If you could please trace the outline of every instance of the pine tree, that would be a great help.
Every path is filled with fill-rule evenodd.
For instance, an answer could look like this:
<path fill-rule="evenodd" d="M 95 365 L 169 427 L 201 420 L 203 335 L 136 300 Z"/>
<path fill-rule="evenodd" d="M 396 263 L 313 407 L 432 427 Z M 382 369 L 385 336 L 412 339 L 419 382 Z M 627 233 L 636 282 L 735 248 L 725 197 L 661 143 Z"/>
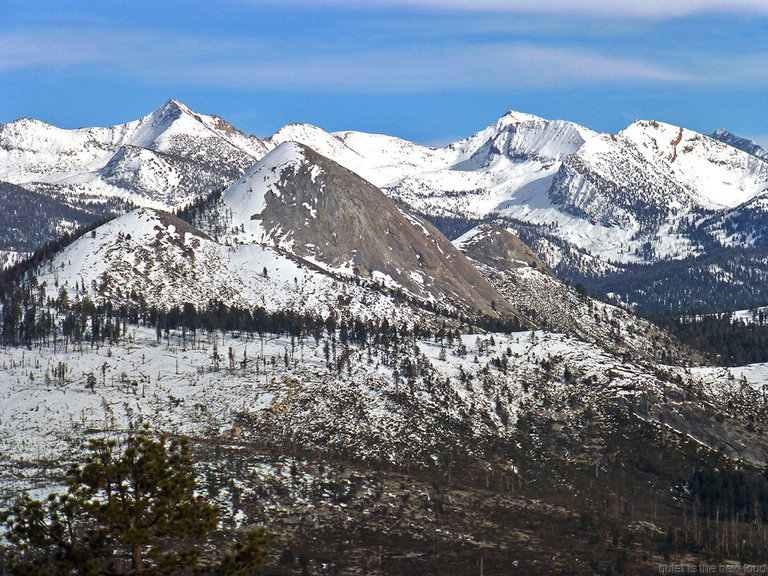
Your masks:
<path fill-rule="evenodd" d="M 76 575 L 88 576 L 138 574 L 171 576 L 177 574 L 198 574 L 237 575 L 253 573 L 264 559 L 264 536 L 258 531 L 248 532 L 229 554 L 215 561 L 205 556 L 212 532 L 218 524 L 218 509 L 195 494 L 194 472 L 188 444 L 183 440 L 168 441 L 162 436 L 157 438 L 145 429 L 119 444 L 112 440 L 99 439 L 91 442 L 84 464 L 74 466 L 67 472 L 67 491 L 63 494 L 53 494 L 44 502 L 34 500 L 25 494 L 6 512 L 0 514 L 7 530 L 5 536 L 14 546 L 11 558 L 11 573 L 18 575 Z"/>

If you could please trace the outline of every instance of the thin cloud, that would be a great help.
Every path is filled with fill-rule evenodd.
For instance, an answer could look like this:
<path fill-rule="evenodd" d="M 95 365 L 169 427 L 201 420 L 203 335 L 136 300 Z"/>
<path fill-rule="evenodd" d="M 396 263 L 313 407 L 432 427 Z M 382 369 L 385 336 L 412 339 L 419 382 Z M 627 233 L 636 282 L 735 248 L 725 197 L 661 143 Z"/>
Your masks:
<path fill-rule="evenodd" d="M 159 31 L 116 31 L 74 28 L 43 28 L 21 31 L 0 33 L 0 70 L 6 71 L 32 68 L 74 66 L 117 66 L 129 68 L 140 68 L 147 63 L 167 61 L 177 61 L 215 51 L 227 51 L 234 47 L 226 41 L 181 35 Z"/>
<path fill-rule="evenodd" d="M 364 5 L 369 8 L 410 8 L 446 11 L 446 10 L 472 12 L 499 12 L 515 14 L 544 14 L 577 15 L 601 18 L 627 18 L 660 19 L 675 18 L 703 14 L 768 15 L 768 3 L 764 0 L 643 0 L 631 1 L 609 0 L 406 0 L 370 0 Z M 360 10 L 360 2 L 355 0 L 250 0 L 258 4 L 283 4 L 304 5 L 314 7 L 354 7 Z"/>
<path fill-rule="evenodd" d="M 322 54 L 289 61 L 271 61 L 267 58 L 254 62 L 229 63 L 222 65 L 197 64 L 181 71 L 183 76 L 198 84 L 233 85 L 242 88 L 263 88 L 272 87 L 296 89 L 305 88 L 333 91 L 388 92 L 414 92 L 449 89 L 506 89 L 518 87 L 539 87 L 619 82 L 645 82 L 650 81 L 681 82 L 686 80 L 685 76 L 644 62 L 611 57 L 572 49 L 544 49 L 521 45 L 498 44 L 458 48 L 436 48 L 420 50 L 417 54 L 410 50 L 377 51 L 353 54 Z"/>
<path fill-rule="evenodd" d="M 289 42 L 273 45 L 251 38 L 225 38 L 192 36 L 156 31 L 71 29 L 44 29 L 0 34 L 0 70 L 6 71 L 52 67 L 79 67 L 96 76 L 128 75 L 144 80 L 212 87 L 260 90 L 271 89 L 292 89 L 370 93 L 420 92 L 444 90 L 538 88 L 594 85 L 695 84 L 742 86 L 768 85 L 768 54 L 756 54 L 737 57 L 714 56 L 703 58 L 701 54 L 668 55 L 663 63 L 648 58 L 624 57 L 581 47 L 511 42 L 450 44 L 439 43 L 410 46 L 357 47 L 325 45 L 316 47 L 296 46 Z"/>

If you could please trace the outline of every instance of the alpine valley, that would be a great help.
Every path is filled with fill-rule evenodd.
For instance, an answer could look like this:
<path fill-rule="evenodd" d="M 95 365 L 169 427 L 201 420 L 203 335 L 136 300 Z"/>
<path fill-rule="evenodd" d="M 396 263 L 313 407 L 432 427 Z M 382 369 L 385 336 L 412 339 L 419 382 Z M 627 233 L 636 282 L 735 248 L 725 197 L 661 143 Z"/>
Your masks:
<path fill-rule="evenodd" d="M 683 564 L 758 565 L 768 561 L 768 364 L 737 365 L 748 346 L 762 349 L 764 314 L 755 310 L 749 341 L 733 338 L 701 350 L 681 329 L 670 332 L 636 313 L 683 311 L 693 326 L 702 314 L 768 305 L 768 151 L 721 129 L 709 136 L 657 122 L 637 121 L 615 136 L 514 112 L 465 140 L 437 149 L 386 136 L 291 125 L 262 140 L 171 100 L 148 116 L 125 125 L 67 131 L 28 118 L 0 126 L 0 241 L 7 267 L 0 276 L 2 348 L 0 352 L 0 503 L 3 509 L 24 490 L 39 497 L 63 489 L 64 473 L 91 437 L 120 438 L 141 427 L 191 439 L 201 496 L 224 510 L 217 538 L 232 542 L 249 526 L 266 526 L 270 552 L 261 574 L 644 574 Z M 0 573 L 8 566 L 1 550 Z"/>

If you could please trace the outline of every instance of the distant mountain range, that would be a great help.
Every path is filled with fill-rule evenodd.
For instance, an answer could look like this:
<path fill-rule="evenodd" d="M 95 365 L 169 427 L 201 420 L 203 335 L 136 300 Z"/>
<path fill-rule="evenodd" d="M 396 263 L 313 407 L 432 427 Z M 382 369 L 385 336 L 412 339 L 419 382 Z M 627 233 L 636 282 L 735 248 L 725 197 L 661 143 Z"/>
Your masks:
<path fill-rule="evenodd" d="M 0 221 L 0 247 L 8 260 L 78 225 L 139 206 L 175 210 L 225 188 L 240 178 L 270 151 L 287 142 L 297 142 L 379 187 L 412 218 L 421 214 L 452 238 L 486 221 L 518 234 L 547 266 L 565 278 L 642 310 L 747 308 L 767 303 L 762 287 L 768 279 L 768 236 L 764 235 L 768 197 L 768 153 L 753 142 L 720 130 L 709 136 L 657 122 L 637 121 L 616 135 L 599 134 L 576 124 L 509 112 L 492 125 L 466 139 L 437 150 L 389 136 L 350 132 L 330 133 L 307 124 L 291 124 L 264 140 L 245 135 L 216 116 L 201 116 L 172 99 L 150 115 L 122 126 L 65 131 L 34 120 L 22 119 L 0 127 L 0 179 L 4 195 L 14 190 L 34 198 L 30 208 L 5 212 Z M 316 249 L 300 238 L 307 256 Z M 274 215 L 268 226 L 286 225 Z M 279 230 L 260 231 L 280 236 Z M 44 220 L 44 227 L 29 225 Z"/>
<path fill-rule="evenodd" d="M 659 342 L 668 342 L 665 351 L 679 358 L 690 355 L 653 326 L 620 309 L 593 301 L 564 284 L 513 234 L 492 224 L 479 226 L 452 243 L 429 222 L 395 203 L 374 185 L 339 164 L 296 142 L 284 142 L 268 153 L 231 186 L 181 214 L 187 220 L 150 208 L 136 209 L 90 231 L 31 270 L 51 300 L 88 296 L 95 304 L 130 305 L 166 310 L 191 304 L 202 311 L 212 302 L 243 309 L 260 307 L 271 313 L 285 312 L 381 322 L 399 322 L 431 326 L 476 324 L 524 329 L 542 328 L 571 334 L 615 352 L 658 361 Z M 633 327 L 622 340 L 614 338 L 611 322 Z"/>

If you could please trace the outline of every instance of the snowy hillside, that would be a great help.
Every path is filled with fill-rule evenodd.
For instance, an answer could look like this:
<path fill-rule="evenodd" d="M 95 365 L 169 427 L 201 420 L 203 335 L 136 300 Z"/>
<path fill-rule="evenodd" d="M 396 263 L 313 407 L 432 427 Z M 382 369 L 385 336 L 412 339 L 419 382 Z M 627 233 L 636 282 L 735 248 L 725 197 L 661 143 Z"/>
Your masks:
<path fill-rule="evenodd" d="M 180 332 L 158 342 L 154 330 L 132 328 L 126 345 L 41 347 L 30 353 L 11 348 L 0 353 L 0 364 L 6 369 L 0 384 L 0 422 L 14 422 L 0 434 L 0 453 L 19 461 L 71 450 L 84 430 L 125 430 L 145 422 L 191 436 L 204 433 L 220 434 L 247 420 L 246 439 L 283 427 L 308 446 L 356 452 L 360 458 L 392 460 L 407 457 L 429 461 L 447 440 L 434 431 L 465 419 L 469 427 L 461 441 L 472 447 L 472 438 L 513 436 L 519 415 L 540 389 L 560 402 L 578 392 L 588 394 L 580 402 L 597 407 L 602 402 L 624 403 L 631 396 L 654 405 L 646 416 L 658 418 L 679 402 L 679 424 L 689 419 L 689 434 L 712 434 L 694 424 L 704 408 L 686 399 L 685 387 L 728 387 L 729 378 L 719 369 L 696 369 L 696 379 L 686 375 L 683 369 L 668 367 L 665 377 L 685 381 L 680 386 L 653 375 L 644 366 L 623 361 L 594 346 L 563 335 L 541 332 L 502 334 L 467 334 L 441 342 L 422 340 L 386 349 L 379 345 L 350 344 L 344 371 L 338 372 L 336 343 L 330 357 L 323 350 L 330 337 L 294 339 L 273 334 L 266 338 L 212 334 L 200 337 L 198 343 L 182 342 Z M 768 462 L 768 443 L 761 441 L 750 447 L 734 443 L 728 451 L 742 450 L 757 462 Z M 756 389 L 765 381 L 765 365 L 739 370 Z M 415 379 L 409 384 L 398 371 L 407 357 L 413 358 Z M 355 418 L 334 418 L 350 401 L 355 407 Z M 95 391 L 86 386 L 88 374 L 98 374 Z M 222 353 L 221 367 L 212 362 L 214 346 Z M 416 424 L 409 418 L 414 409 L 426 419 Z M 69 367 L 61 377 L 55 370 L 63 363 Z M 415 407 L 401 401 L 400 395 L 410 397 Z M 574 414 L 559 414 L 564 421 Z"/>
<path fill-rule="evenodd" d="M 225 525 L 267 525 L 270 537 L 269 565 L 283 571 L 286 548 L 304 550 L 297 524 L 314 536 L 305 561 L 317 575 L 344 572 L 382 576 L 422 561 L 423 554 L 400 555 L 412 540 L 465 559 L 488 553 L 486 562 L 501 566 L 508 556 L 519 557 L 525 571 L 544 565 L 560 574 L 589 574 L 589 562 L 573 559 L 572 546 L 579 546 L 579 558 L 611 558 L 611 532 L 641 539 L 630 547 L 630 562 L 648 572 L 660 556 L 654 555 L 656 537 L 676 522 L 665 504 L 667 497 L 687 512 L 690 495 L 674 483 L 687 481 L 685 473 L 666 481 L 663 464 L 671 461 L 705 470 L 728 470 L 728 458 L 712 456 L 711 446 L 737 461 L 741 474 L 768 461 L 768 444 L 760 432 L 748 431 L 750 418 L 760 418 L 759 400 L 768 369 L 762 364 L 732 371 L 659 367 L 655 371 L 564 335 L 541 332 L 465 334 L 425 339 L 371 333 L 368 340 L 342 344 L 340 331 L 296 338 L 283 334 L 206 333 L 193 340 L 176 330 L 159 338 L 152 328 L 130 325 L 122 341 L 97 345 L 58 342 L 0 350 L 0 504 L 4 505 L 25 488 L 40 499 L 60 486 L 61 470 L 81 457 L 86 440 L 97 437 L 117 439 L 141 426 L 192 439 L 201 495 L 222 508 Z M 651 494 L 651 504 L 635 507 L 627 495 L 627 511 L 611 517 L 611 528 L 585 527 L 582 518 L 605 506 L 596 491 L 614 503 L 614 494 Z M 380 542 L 387 531 L 394 531 L 406 544 Z M 366 568 L 373 553 L 383 557 L 382 568 Z M 550 537 L 554 529 L 567 531 L 567 541 Z M 441 557 L 436 552 L 427 559 L 430 567 Z M 729 520 L 729 530 L 741 530 L 740 524 Z M 338 537 L 345 538 L 346 547 L 338 551 Z M 648 543 L 640 529 L 655 535 Z"/>
<path fill-rule="evenodd" d="M 283 310 L 327 316 L 340 312 L 362 318 L 391 319 L 395 321 L 413 321 L 413 313 L 408 306 L 398 306 L 388 297 L 377 291 L 339 280 L 275 248 L 256 243 L 235 246 L 217 243 L 203 233 L 168 213 L 145 209 L 138 209 L 98 228 L 82 237 L 58 254 L 38 271 L 38 282 L 46 288 L 47 295 L 54 299 L 60 298 L 62 291 L 70 298 L 87 296 L 96 302 L 134 303 L 143 302 L 146 306 L 168 309 L 190 303 L 201 309 L 214 301 L 246 309 L 260 307 L 272 312 Z"/>
<path fill-rule="evenodd" d="M 547 330 L 571 335 L 621 356 L 655 362 L 699 363 L 702 358 L 672 339 L 669 335 L 652 324 L 625 310 L 588 297 L 582 286 L 571 288 L 553 274 L 545 266 L 522 241 L 509 231 L 492 225 L 481 225 L 454 241 L 457 247 L 470 258 L 488 280 L 509 302 L 523 313 L 530 324 Z"/>

